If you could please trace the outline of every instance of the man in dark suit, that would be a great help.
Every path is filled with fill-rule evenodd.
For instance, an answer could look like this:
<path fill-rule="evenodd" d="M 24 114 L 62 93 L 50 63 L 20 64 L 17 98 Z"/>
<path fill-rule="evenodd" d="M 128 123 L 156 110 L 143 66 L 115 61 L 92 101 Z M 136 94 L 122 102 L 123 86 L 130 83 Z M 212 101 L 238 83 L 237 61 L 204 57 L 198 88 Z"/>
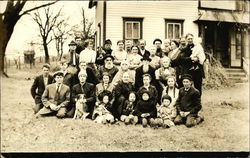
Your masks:
<path fill-rule="evenodd" d="M 84 61 L 80 61 L 79 65 L 79 69 L 77 71 L 74 75 L 74 79 L 73 79 L 75 84 L 74 85 L 78 83 L 79 83 L 78 73 L 81 71 L 86 71 L 87 75 L 87 79 L 86 82 L 91 83 L 93 83 L 95 85 L 99 83 L 100 82 L 97 77 L 96 75 L 90 67 L 87 67 L 87 63 Z"/>
<path fill-rule="evenodd" d="M 41 97 L 44 91 L 46 86 L 52 83 L 53 79 L 53 77 L 49 74 L 50 66 L 49 64 L 44 64 L 42 68 L 43 74 L 36 77 L 32 85 L 31 90 L 31 94 L 33 98 L 35 101 L 35 106 L 33 106 L 34 113 L 37 113 L 42 107 L 43 109 L 43 103 L 42 105 Z"/>
<path fill-rule="evenodd" d="M 65 60 L 63 60 L 59 63 L 61 64 L 60 67 L 60 71 L 62 71 L 64 76 L 63 79 L 63 84 L 67 85 L 68 87 L 69 85 L 70 90 L 73 86 L 73 85 L 77 83 L 77 82 L 78 81 L 74 80 L 74 76 L 73 73 L 69 72 L 69 66 L 67 61 Z"/>
<path fill-rule="evenodd" d="M 55 115 L 59 118 L 62 118 L 66 116 L 67 108 L 68 105 L 70 101 L 70 89 L 67 85 L 63 84 L 63 73 L 59 71 L 55 73 L 54 76 L 56 83 L 51 84 L 47 86 L 42 96 L 42 102 L 44 106 L 37 114 L 37 116 L 44 116 L 50 114 L 57 114 Z"/>
<path fill-rule="evenodd" d="M 77 36 L 75 38 L 76 45 L 77 43 L 75 51 L 77 54 L 80 54 L 81 51 L 84 50 L 83 41 L 82 43 L 82 38 Z"/>
<path fill-rule="evenodd" d="M 183 122 L 186 126 L 187 127 L 191 127 L 196 125 L 202 122 L 204 119 L 203 117 L 198 115 L 198 113 L 201 109 L 202 108 L 200 94 L 198 90 L 192 86 L 192 76 L 188 74 L 186 74 L 182 76 L 182 80 L 184 87 L 180 88 L 179 92 L 179 96 L 177 100 L 175 105 L 177 109 L 177 116 L 174 121 L 175 124 L 183 124 Z"/>
<path fill-rule="evenodd" d="M 77 44 L 73 41 L 72 41 L 68 44 L 69 48 L 69 52 L 66 54 L 64 54 L 62 58 L 68 62 L 69 66 L 71 66 L 77 68 L 77 67 L 79 63 L 79 54 L 76 53 Z"/>
<path fill-rule="evenodd" d="M 190 57 L 191 53 L 192 55 L 192 50 L 194 46 L 193 39 L 193 35 L 189 33 L 186 36 L 187 46 L 183 49 L 181 51 L 178 57 L 170 63 L 171 67 L 177 67 L 179 66 L 181 70 L 180 75 L 189 74 L 191 75 L 194 83 L 194 87 L 199 90 L 201 96 L 202 94 L 202 79 L 205 77 L 204 72 L 203 66 L 200 64 L 198 64 L 198 69 L 194 70 L 191 69 L 191 66 L 192 68 L 194 62 L 198 62 L 198 59 L 195 57 Z M 179 87 L 183 87 L 184 86 L 180 83 Z"/>
<path fill-rule="evenodd" d="M 73 117 L 75 110 L 75 108 L 76 98 L 78 94 L 84 94 L 85 97 L 84 101 L 87 105 L 88 107 L 87 112 L 90 112 L 89 118 L 91 118 L 92 113 L 94 108 L 95 102 L 95 85 L 91 83 L 86 82 L 87 77 L 87 73 L 84 71 L 80 71 L 78 74 L 78 76 L 80 83 L 77 84 L 73 86 L 72 91 L 72 98 L 71 96 L 72 107 L 70 111 L 66 114 L 70 117 Z"/>
<path fill-rule="evenodd" d="M 149 51 L 145 49 L 146 43 L 146 41 L 142 39 L 140 40 L 139 41 L 139 45 L 140 49 L 138 53 L 140 55 L 143 57 L 146 56 L 144 57 L 149 57 L 150 56 L 150 52 Z"/>

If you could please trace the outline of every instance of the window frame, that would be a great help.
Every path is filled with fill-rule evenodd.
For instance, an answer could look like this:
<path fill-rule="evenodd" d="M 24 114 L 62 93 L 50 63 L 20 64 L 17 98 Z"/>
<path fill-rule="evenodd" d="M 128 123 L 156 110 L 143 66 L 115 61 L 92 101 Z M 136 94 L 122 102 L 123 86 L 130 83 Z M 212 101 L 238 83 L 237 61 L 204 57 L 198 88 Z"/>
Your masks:
<path fill-rule="evenodd" d="M 183 28 L 184 20 L 182 19 L 177 19 L 179 20 L 175 19 L 165 19 L 165 39 L 169 39 L 168 36 L 169 36 L 168 33 L 168 25 L 171 24 L 173 25 L 173 39 L 171 40 L 177 40 L 181 37 L 183 36 Z M 179 25 L 180 26 L 180 30 L 179 31 L 180 37 L 176 39 L 175 36 L 175 30 L 174 32 L 175 28 L 175 25 Z"/>
<path fill-rule="evenodd" d="M 134 40 L 132 41 L 138 40 L 143 38 L 143 18 L 126 17 L 123 17 L 123 38 L 124 42 L 126 40 Z M 128 23 L 132 23 L 132 27 L 133 27 L 133 23 L 139 23 L 139 38 L 133 38 L 133 31 L 132 34 L 132 38 L 125 38 L 127 37 L 127 33 L 126 30 L 127 26 L 126 24 Z"/>

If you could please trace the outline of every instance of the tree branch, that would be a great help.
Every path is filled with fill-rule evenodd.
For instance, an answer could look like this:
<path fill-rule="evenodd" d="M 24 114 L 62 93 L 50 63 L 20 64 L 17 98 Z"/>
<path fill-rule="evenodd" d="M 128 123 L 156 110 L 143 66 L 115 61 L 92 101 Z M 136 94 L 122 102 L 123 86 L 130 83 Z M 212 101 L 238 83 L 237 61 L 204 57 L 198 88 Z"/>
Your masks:
<path fill-rule="evenodd" d="M 30 12 L 40 8 L 48 6 L 54 4 L 60 0 L 56 0 L 53 2 L 49 3 L 41 5 L 42 6 L 35 7 L 31 9 L 29 9 L 25 11 L 21 14 L 20 13 L 20 17 Z M 24 2 L 26 2 L 25 0 Z"/>

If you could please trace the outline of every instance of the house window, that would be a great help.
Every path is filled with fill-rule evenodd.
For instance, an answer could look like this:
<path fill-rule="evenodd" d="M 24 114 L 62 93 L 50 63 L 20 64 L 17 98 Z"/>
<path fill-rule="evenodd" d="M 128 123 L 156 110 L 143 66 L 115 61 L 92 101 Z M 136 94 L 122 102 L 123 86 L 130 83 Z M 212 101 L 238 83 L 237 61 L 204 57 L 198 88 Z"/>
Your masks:
<path fill-rule="evenodd" d="M 144 19 L 140 18 L 123 18 L 123 38 L 125 41 L 130 40 L 132 40 L 135 45 L 138 41 L 138 40 L 142 38 L 142 20 Z"/>
<path fill-rule="evenodd" d="M 165 38 L 170 39 L 176 40 L 180 38 L 182 36 L 183 32 L 183 20 L 166 20 L 165 23 Z"/>
<path fill-rule="evenodd" d="M 240 1 L 235 1 L 236 5 L 236 10 L 241 11 L 245 11 L 245 12 L 249 11 L 249 7 L 248 9 L 249 5 L 247 1 L 248 0 L 238 0 Z"/>

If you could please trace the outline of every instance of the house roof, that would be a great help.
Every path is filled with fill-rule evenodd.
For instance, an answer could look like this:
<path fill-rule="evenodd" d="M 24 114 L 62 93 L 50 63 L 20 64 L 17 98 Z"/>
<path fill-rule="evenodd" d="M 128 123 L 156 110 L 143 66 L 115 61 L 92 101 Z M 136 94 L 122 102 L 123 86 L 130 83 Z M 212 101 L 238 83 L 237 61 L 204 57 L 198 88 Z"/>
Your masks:
<path fill-rule="evenodd" d="M 199 9 L 199 16 L 197 20 L 195 20 L 196 22 L 199 21 L 218 21 L 223 22 L 240 23 L 249 24 L 249 16 L 248 12 L 240 12 L 232 11 L 214 10 L 205 10 Z"/>

